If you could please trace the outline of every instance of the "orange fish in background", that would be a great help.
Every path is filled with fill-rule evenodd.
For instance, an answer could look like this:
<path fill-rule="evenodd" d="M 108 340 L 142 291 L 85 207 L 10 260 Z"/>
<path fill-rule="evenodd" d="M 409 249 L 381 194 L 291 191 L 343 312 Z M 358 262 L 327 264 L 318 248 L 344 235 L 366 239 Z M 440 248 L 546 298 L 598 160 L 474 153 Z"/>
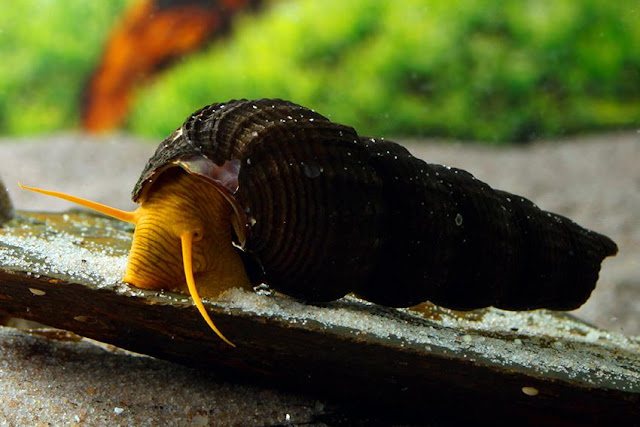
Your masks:
<path fill-rule="evenodd" d="M 207 41 L 225 34 L 230 30 L 232 20 L 237 13 L 254 9 L 262 2 L 259 0 L 138 0 L 125 13 L 121 21 L 114 29 L 105 46 L 103 54 L 98 65 L 93 73 L 83 94 L 82 111 L 82 128 L 91 132 L 99 132 L 119 127 L 125 119 L 130 107 L 131 99 L 135 87 L 157 72 L 186 54 L 202 47 Z"/>

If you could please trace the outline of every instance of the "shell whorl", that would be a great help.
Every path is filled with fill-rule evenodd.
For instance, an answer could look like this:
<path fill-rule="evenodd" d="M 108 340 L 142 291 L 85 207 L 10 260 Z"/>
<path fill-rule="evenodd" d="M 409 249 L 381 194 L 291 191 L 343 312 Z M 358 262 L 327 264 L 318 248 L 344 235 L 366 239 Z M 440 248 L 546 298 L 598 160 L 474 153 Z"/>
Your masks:
<path fill-rule="evenodd" d="M 261 145 L 268 139 L 286 139 L 291 129 L 290 122 L 295 122 L 302 130 L 305 126 L 315 129 L 321 123 L 333 125 L 328 119 L 313 111 L 287 101 L 263 99 L 255 101 L 241 100 L 233 100 L 226 103 L 215 103 L 202 108 L 189 116 L 184 124 L 162 142 L 146 165 L 132 193 L 133 200 L 137 201 L 154 176 L 177 161 L 202 158 L 220 167 L 229 161 L 247 159 L 254 145 Z M 229 189 L 235 192 L 235 187 Z"/>
<path fill-rule="evenodd" d="M 393 142 L 362 138 L 371 156 L 371 161 L 385 184 L 385 199 L 391 209 L 382 257 L 393 267 L 380 268 L 367 285 L 357 292 L 367 300 L 394 306 L 408 306 L 427 300 L 446 307 L 463 310 L 492 306 L 514 310 L 541 308 L 568 310 L 577 308 L 588 298 L 597 281 L 601 260 L 617 252 L 616 244 L 607 237 L 583 228 L 565 217 L 542 210 L 525 198 L 492 188 L 464 170 L 425 162 L 412 156 L 405 148 Z"/>
<path fill-rule="evenodd" d="M 266 280 L 280 291 L 305 300 L 324 301 L 338 298 L 349 292 L 353 285 L 367 279 L 377 259 L 384 208 L 381 197 L 382 183 L 369 163 L 365 148 L 352 128 L 334 123 L 316 112 L 286 101 L 278 100 L 247 101 L 241 100 L 206 107 L 191 115 L 177 131 L 163 142 L 147 165 L 133 192 L 134 201 L 138 199 L 161 171 L 171 165 L 177 165 L 203 176 L 228 193 L 230 200 L 246 225 L 246 249 L 264 268 Z M 236 164 L 236 177 L 222 182 L 219 177 L 229 171 L 229 164 Z M 348 238 L 358 231 L 359 239 Z"/>
<path fill-rule="evenodd" d="M 161 143 L 133 190 L 133 200 L 139 200 L 164 169 L 175 165 L 206 178 L 226 195 L 247 230 L 243 249 L 261 264 L 266 282 L 276 290 L 307 301 L 329 301 L 353 291 L 368 300 L 390 306 L 410 306 L 427 300 L 452 308 L 469 309 L 493 305 L 508 309 L 530 309 L 535 308 L 572 309 L 582 304 L 595 286 L 602 259 L 617 252 L 615 244 L 608 238 L 585 229 L 563 217 L 541 210 L 524 198 L 491 188 L 463 170 L 425 163 L 394 142 L 358 136 L 354 129 L 332 122 L 316 112 L 283 100 L 241 100 L 207 106 L 191 115 L 179 129 Z"/>

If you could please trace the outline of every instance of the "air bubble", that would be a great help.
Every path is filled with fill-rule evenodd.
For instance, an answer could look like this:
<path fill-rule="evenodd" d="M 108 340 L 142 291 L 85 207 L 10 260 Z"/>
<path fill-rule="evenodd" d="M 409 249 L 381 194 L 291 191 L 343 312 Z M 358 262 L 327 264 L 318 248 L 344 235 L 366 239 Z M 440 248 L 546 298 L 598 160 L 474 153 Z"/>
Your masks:
<path fill-rule="evenodd" d="M 314 163 L 310 163 L 312 164 L 304 164 L 302 167 L 303 172 L 306 177 L 311 178 L 315 178 L 319 176 L 323 171 L 323 168 L 318 165 Z"/>

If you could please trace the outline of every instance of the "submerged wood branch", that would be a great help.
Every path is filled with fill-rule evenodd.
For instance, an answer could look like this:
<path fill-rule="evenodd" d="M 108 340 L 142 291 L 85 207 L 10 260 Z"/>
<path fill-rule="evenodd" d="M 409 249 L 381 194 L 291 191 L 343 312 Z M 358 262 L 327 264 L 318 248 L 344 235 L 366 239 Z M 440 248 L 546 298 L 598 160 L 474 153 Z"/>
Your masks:
<path fill-rule="evenodd" d="M 622 335 L 600 331 L 564 314 L 543 311 L 515 313 L 492 309 L 461 313 L 425 304 L 420 311 L 387 309 L 350 298 L 322 306 L 305 305 L 279 295 L 231 291 L 220 301 L 205 304 L 218 327 L 238 346 L 232 349 L 210 331 L 187 296 L 181 294 L 146 292 L 120 282 L 133 229 L 128 225 L 92 215 L 71 212 L 64 214 L 22 214 L 0 229 L 0 314 L 33 320 L 130 350 L 193 366 L 224 372 L 229 377 L 264 381 L 322 394 L 379 412 L 396 413 L 399 420 L 494 419 L 513 415 L 526 416 L 528 420 L 563 420 L 582 421 L 626 419 L 640 415 L 640 342 Z M 498 413 L 487 411 L 487 407 L 500 408 Z"/>

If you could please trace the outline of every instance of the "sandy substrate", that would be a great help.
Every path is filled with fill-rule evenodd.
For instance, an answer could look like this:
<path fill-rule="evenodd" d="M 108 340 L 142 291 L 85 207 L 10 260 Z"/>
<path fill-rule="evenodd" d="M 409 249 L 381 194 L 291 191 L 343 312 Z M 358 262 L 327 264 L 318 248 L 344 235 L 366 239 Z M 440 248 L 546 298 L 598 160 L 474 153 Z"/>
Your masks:
<path fill-rule="evenodd" d="M 328 409 L 323 401 L 261 387 L 229 383 L 203 371 L 191 369 L 148 357 L 136 355 L 107 346 L 103 348 L 90 340 L 74 341 L 50 340 L 13 329 L 0 327 L 0 403 L 0 425 L 7 426 L 64 426 L 192 426 L 225 425 L 249 426 L 282 425 L 290 423 L 321 425 L 321 417 L 330 417 Z"/>
<path fill-rule="evenodd" d="M 417 156 L 434 163 L 441 163 L 465 169 L 492 186 L 530 198 L 542 208 L 568 216 L 580 224 L 612 237 L 619 244 L 620 254 L 604 262 L 600 281 L 591 299 L 575 315 L 604 329 L 640 336 L 640 166 L 640 133 L 629 132 L 576 138 L 558 143 L 543 143 L 499 149 L 460 143 L 448 144 L 437 141 L 407 141 L 410 150 Z M 84 135 L 69 134 L 27 139 L 0 139 L 0 174 L 17 209 L 59 211 L 73 207 L 69 203 L 19 190 L 17 182 L 59 190 L 96 200 L 125 209 L 133 208 L 130 192 L 144 165 L 155 149 L 155 143 L 118 135 L 97 138 Z"/>

